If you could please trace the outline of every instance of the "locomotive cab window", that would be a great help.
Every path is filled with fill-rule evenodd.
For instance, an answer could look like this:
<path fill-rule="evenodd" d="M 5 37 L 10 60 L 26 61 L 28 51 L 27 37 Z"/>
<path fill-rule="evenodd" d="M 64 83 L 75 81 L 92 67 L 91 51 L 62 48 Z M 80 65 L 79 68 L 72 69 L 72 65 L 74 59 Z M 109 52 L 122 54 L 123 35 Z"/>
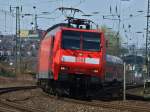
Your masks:
<path fill-rule="evenodd" d="M 62 48 L 64 49 L 68 49 L 79 50 L 80 48 L 80 32 L 70 31 L 63 31 L 62 42 Z"/>
<path fill-rule="evenodd" d="M 65 49 L 79 50 L 92 51 L 99 51 L 100 49 L 100 33 L 90 32 L 86 32 L 70 31 L 63 31 L 62 38 L 62 48 Z"/>
<path fill-rule="evenodd" d="M 83 33 L 82 37 L 83 35 L 83 50 L 92 51 L 99 51 L 100 49 L 100 34 L 98 33 L 93 33 L 85 32 L 87 33 Z"/>

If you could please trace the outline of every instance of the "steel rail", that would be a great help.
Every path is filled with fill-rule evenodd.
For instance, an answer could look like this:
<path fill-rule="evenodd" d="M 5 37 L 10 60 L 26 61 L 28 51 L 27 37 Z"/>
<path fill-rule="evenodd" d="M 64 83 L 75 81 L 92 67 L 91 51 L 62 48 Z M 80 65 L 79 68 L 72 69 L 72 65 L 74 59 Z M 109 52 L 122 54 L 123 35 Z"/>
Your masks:
<path fill-rule="evenodd" d="M 31 112 L 47 112 L 39 109 L 36 109 L 31 107 L 22 105 L 12 102 L 11 102 L 4 100 L 0 99 L 0 112 L 16 112 L 20 111 Z M 23 90 L 34 89 L 38 88 L 39 87 L 34 85 L 32 86 L 24 86 L 10 87 L 0 88 L 0 94 L 8 93 L 11 92 Z M 14 110 L 15 109 L 17 110 Z"/>
<path fill-rule="evenodd" d="M 32 107 L 18 104 L 13 102 L 9 102 L 5 100 L 0 100 L 0 104 L 14 109 L 27 112 L 46 112 L 46 109 L 45 111 L 40 109 L 36 109 Z M 9 111 L 8 110 L 8 112 L 9 112 Z"/>
<path fill-rule="evenodd" d="M 17 91 L 22 90 L 35 89 L 39 87 L 35 85 L 31 86 L 22 86 L 10 87 L 0 88 L 0 95 L 6 93 Z"/>

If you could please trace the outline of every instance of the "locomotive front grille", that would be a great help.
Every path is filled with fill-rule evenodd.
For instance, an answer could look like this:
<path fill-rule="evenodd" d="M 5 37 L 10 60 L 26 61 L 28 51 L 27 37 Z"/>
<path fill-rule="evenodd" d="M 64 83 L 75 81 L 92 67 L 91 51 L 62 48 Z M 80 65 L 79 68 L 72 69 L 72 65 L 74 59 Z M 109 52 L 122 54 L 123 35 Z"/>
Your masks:
<path fill-rule="evenodd" d="M 65 73 L 69 73 L 82 74 L 91 74 L 96 73 L 96 74 L 100 71 L 96 68 L 91 68 L 93 69 L 88 68 L 87 70 L 87 68 L 75 67 L 67 66 L 69 67 L 65 66 L 61 66 L 60 68 L 61 72 Z"/>

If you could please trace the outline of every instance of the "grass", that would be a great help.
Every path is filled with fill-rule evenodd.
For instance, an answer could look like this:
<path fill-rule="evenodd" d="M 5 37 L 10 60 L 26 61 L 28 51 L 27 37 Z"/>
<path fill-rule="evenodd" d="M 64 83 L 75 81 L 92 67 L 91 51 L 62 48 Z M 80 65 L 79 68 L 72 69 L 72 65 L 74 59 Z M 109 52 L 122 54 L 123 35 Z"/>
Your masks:
<path fill-rule="evenodd" d="M 1 70 L 0 72 L 0 76 L 9 77 L 15 77 L 16 76 L 15 73 L 13 73 L 9 71 Z"/>
<path fill-rule="evenodd" d="M 15 77 L 16 76 L 15 73 L 13 73 L 10 69 L 9 71 L 9 66 L 5 63 L 0 62 L 0 76 L 9 77 Z"/>

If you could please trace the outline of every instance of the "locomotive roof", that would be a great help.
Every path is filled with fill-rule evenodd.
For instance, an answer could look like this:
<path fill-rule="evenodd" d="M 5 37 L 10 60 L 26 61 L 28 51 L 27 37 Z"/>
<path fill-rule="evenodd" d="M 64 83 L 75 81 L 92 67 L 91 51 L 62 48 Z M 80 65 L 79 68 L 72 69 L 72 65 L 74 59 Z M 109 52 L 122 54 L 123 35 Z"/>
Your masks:
<path fill-rule="evenodd" d="M 46 32 L 49 32 L 59 27 L 68 27 L 68 24 L 66 23 L 58 23 L 60 24 L 56 24 L 49 28 L 48 28 Z"/>
<path fill-rule="evenodd" d="M 67 23 L 58 23 L 60 24 L 56 24 L 46 30 L 46 36 L 48 34 L 52 35 L 56 35 L 55 34 L 59 29 L 63 27 L 68 28 L 73 28 L 80 29 L 80 28 L 73 27 L 72 25 L 70 26 L 69 27 Z M 93 30 L 95 33 L 95 30 L 94 29 L 90 29 Z M 83 30 L 88 30 L 86 29 L 81 29 Z M 97 29 L 97 31 L 98 31 L 98 30 Z"/>

